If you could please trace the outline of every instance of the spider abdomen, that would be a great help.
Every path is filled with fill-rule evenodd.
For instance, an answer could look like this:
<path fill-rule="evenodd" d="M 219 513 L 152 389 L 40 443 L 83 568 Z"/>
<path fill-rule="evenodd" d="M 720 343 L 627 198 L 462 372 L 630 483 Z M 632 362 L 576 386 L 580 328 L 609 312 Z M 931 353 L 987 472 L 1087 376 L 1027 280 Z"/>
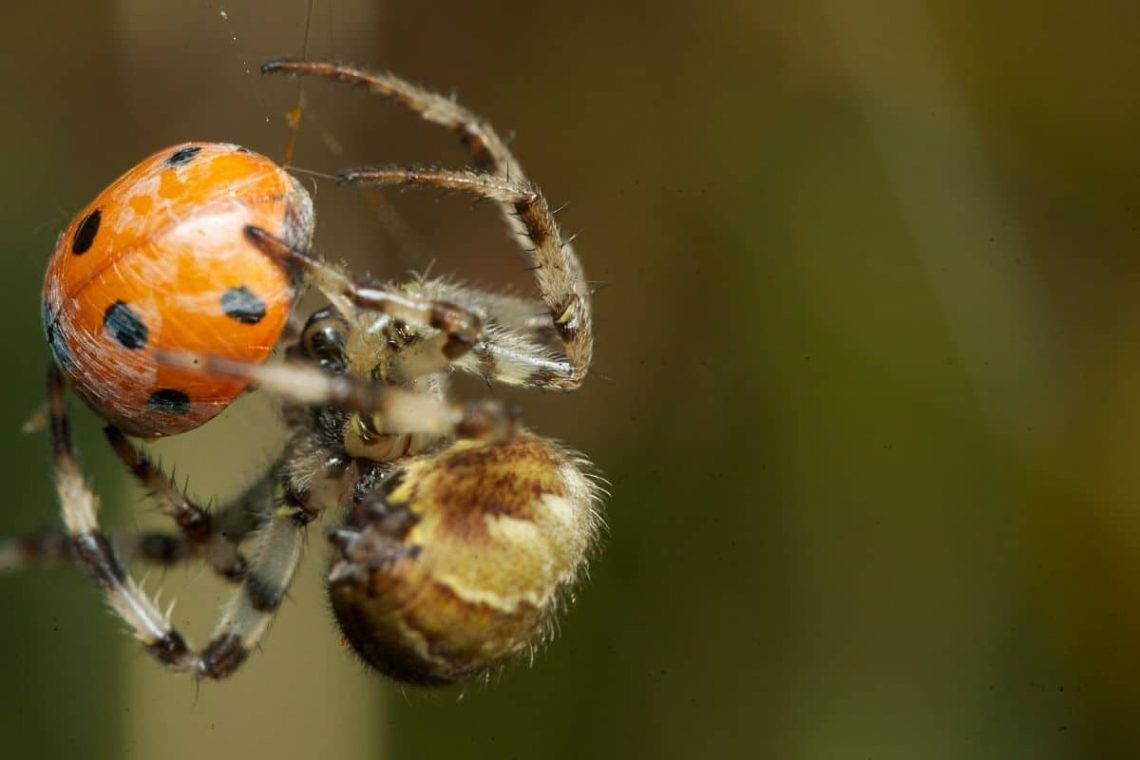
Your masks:
<path fill-rule="evenodd" d="M 370 664 L 398 680 L 424 684 L 441 684 L 470 678 L 541 642 L 563 593 L 582 569 L 596 528 L 593 484 L 581 472 L 575 459 L 540 437 L 524 433 L 505 443 L 459 440 L 437 453 L 413 458 L 394 472 L 382 488 L 354 509 L 336 541 L 340 549 L 330 575 L 330 594 L 335 614 L 350 644 Z"/>

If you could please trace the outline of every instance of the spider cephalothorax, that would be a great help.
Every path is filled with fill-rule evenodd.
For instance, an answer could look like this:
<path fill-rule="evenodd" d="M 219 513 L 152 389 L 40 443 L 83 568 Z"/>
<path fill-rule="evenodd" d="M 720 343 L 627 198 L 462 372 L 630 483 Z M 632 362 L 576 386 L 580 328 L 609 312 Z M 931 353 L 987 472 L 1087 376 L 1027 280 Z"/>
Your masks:
<path fill-rule="evenodd" d="M 155 366 L 255 385 L 281 397 L 290 435 L 281 458 L 250 490 L 217 512 L 207 512 L 183 495 L 114 427 L 107 430 L 115 450 L 179 526 L 180 533 L 107 537 L 96 521 L 96 498 L 85 484 L 72 453 L 63 393 L 66 378 L 54 368 L 50 380 L 51 432 L 67 541 L 32 540 L 0 553 L 30 559 L 68 552 L 88 568 L 136 637 L 163 665 L 201 677 L 222 678 L 232 673 L 262 637 L 294 576 L 306 530 L 327 509 L 344 515 L 330 532 L 333 554 L 328 580 L 331 605 L 347 640 L 367 662 L 396 679 L 427 685 L 474 677 L 544 640 L 564 593 L 580 574 L 596 531 L 598 493 L 583 458 L 523 428 L 515 411 L 496 402 L 453 402 L 447 389 L 451 372 L 469 372 L 493 383 L 561 390 L 577 388 L 588 370 L 592 351 L 590 295 L 577 257 L 561 236 L 545 200 L 492 129 L 456 103 L 391 76 L 331 63 L 273 60 L 263 71 L 313 75 L 355 84 L 393 98 L 428 120 L 456 132 L 480 170 L 357 169 L 341 173 L 342 182 L 364 186 L 407 185 L 465 192 L 496 202 L 530 259 L 540 294 L 539 300 L 495 294 L 441 280 L 419 280 L 405 284 L 364 284 L 307 251 L 304 236 L 282 236 L 253 225 L 242 228 L 247 242 L 328 300 L 295 335 L 285 335 L 285 361 L 273 365 L 161 347 L 152 352 Z M 134 581 L 120 560 L 124 555 L 167 564 L 198 556 L 236 586 L 209 643 L 193 649 Z M 248 560 L 240 548 L 247 540 L 254 546 Z M 244 301 L 237 315 L 253 321 Z"/>

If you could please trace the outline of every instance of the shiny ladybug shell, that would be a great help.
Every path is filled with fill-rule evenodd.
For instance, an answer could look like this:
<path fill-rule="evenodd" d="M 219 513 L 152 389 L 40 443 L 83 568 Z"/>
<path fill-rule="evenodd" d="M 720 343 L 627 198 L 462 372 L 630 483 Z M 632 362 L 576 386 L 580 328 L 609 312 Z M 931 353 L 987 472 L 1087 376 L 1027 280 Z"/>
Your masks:
<path fill-rule="evenodd" d="M 243 234 L 246 226 L 257 226 L 295 246 L 309 245 L 315 219 L 310 197 L 295 179 L 267 158 L 232 144 L 189 143 L 164 149 L 141 162 L 109 186 L 79 214 L 59 238 L 46 273 L 43 294 L 43 326 L 54 360 L 67 375 L 76 391 L 107 421 L 134 435 L 154 438 L 194 429 L 219 413 L 246 387 L 246 380 L 197 373 L 156 362 L 154 351 L 183 352 L 260 363 L 272 351 L 285 326 L 295 298 L 294 282 L 283 264 L 261 251 Z"/>

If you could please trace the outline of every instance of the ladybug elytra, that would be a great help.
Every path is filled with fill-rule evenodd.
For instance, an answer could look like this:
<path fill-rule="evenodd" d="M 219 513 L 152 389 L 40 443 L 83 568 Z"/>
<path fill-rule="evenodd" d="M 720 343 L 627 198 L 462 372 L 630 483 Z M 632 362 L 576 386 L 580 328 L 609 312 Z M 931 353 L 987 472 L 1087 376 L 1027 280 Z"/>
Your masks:
<path fill-rule="evenodd" d="M 295 179 L 269 159 L 230 143 L 187 143 L 156 152 L 115 181 L 78 214 L 59 239 L 47 269 L 43 292 L 43 325 L 53 358 L 76 390 L 105 420 L 130 434 L 151 438 L 189 431 L 214 417 L 243 391 L 248 381 L 238 377 L 209 375 L 159 363 L 155 351 L 188 352 L 246 362 L 261 362 L 269 355 L 283 331 L 296 296 L 293 280 L 283 263 L 265 254 L 243 232 L 249 226 L 258 227 L 295 246 L 308 246 L 313 233 L 314 213 L 310 196 Z"/>

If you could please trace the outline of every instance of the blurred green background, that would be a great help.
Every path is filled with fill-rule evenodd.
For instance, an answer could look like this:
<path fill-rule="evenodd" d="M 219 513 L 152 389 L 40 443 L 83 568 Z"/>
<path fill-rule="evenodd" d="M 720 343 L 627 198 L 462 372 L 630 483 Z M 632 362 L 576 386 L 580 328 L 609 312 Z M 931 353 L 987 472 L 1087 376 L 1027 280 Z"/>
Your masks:
<path fill-rule="evenodd" d="M 499 126 L 554 204 L 570 203 L 561 216 L 599 290 L 596 374 L 574 395 L 517 394 L 533 427 L 588 453 L 612 483 L 605 548 L 554 644 L 534 662 L 464 691 L 405 691 L 368 673 L 344 653 L 320 592 L 326 542 L 314 531 L 299 585 L 263 648 L 231 683 L 200 685 L 162 672 L 125 637 L 88 580 L 66 569 L 0 577 L 0 727 L 5 757 L 255 758 L 612 757 L 966 758 L 1132 756 L 1140 747 L 1140 343 L 1138 7 L 1122 3 L 854 2 L 398 2 L 314 0 L 308 52 L 386 68 L 458 97 Z M 7 489 L 0 533 L 14 535 L 58 523 L 43 436 L 21 437 L 19 427 L 40 401 L 46 355 L 37 318 L 41 275 L 58 230 L 106 183 L 152 150 L 189 139 L 230 140 L 280 158 L 298 85 L 257 76 L 261 59 L 303 51 L 309 2 L 24 2 L 7 7 L 0 67 L 6 114 L 0 122 L 3 357 L 0 439 Z M 378 209 L 350 190 L 317 183 L 318 248 L 386 278 L 429 266 L 484 284 L 529 285 L 490 207 L 408 193 L 385 195 Z M 307 108 L 296 165 L 316 172 L 375 162 L 464 163 L 450 137 L 363 93 L 315 82 L 304 85 Z M 225 497 L 257 473 L 281 438 L 268 400 L 251 398 L 203 430 L 155 448 L 202 498 Z M 131 527 L 155 518 L 100 445 L 97 420 L 78 413 L 85 462 L 107 503 L 106 522 Z M 149 577 L 181 601 L 175 618 L 201 641 L 225 592 L 198 570 Z"/>

